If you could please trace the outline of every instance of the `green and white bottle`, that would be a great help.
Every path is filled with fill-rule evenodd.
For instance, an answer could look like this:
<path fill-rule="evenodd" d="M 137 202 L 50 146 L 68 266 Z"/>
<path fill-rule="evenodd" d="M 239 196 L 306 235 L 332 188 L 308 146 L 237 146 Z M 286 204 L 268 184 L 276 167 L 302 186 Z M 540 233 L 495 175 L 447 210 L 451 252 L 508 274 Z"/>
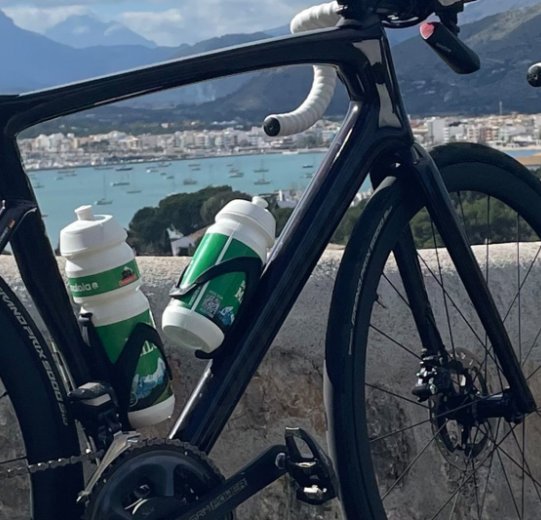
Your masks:
<path fill-rule="evenodd" d="M 224 339 L 224 334 L 232 324 L 242 303 L 246 286 L 246 275 L 242 273 L 228 273 L 211 280 L 182 297 L 171 300 L 162 317 L 162 330 L 171 341 L 178 346 L 190 349 L 198 349 L 210 353 L 221 345 Z M 206 270 L 216 264 L 238 257 L 259 257 L 263 264 L 266 262 L 268 250 L 273 244 L 275 239 L 276 225 L 274 218 L 267 209 L 267 203 L 262 197 L 254 197 L 252 201 L 234 200 L 228 203 L 215 217 L 215 224 L 208 229 L 196 251 L 188 268 L 184 274 L 180 284 L 181 288 L 189 286 Z"/>
<path fill-rule="evenodd" d="M 129 336 L 137 323 L 142 322 L 154 326 L 148 300 L 140 290 L 141 279 L 132 248 L 125 242 L 127 235 L 125 231 L 111 215 L 93 215 L 92 206 L 86 205 L 76 209 L 77 220 L 63 229 L 60 238 L 60 252 L 66 259 L 66 271 L 70 291 L 75 302 L 81 305 L 80 313 L 91 313 L 93 324 L 110 361 L 114 363 L 118 359 Z M 156 424 L 171 416 L 175 401 L 165 362 L 158 347 L 147 341 L 142 350 L 132 383 L 128 419 L 133 428 Z"/>

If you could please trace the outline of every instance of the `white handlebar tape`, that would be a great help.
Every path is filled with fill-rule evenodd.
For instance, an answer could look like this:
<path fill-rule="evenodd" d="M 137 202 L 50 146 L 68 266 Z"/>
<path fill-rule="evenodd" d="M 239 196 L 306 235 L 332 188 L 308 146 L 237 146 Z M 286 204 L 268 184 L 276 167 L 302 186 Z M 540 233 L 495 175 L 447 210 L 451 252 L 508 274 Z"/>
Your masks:
<path fill-rule="evenodd" d="M 268 136 L 284 136 L 299 133 L 309 128 L 323 116 L 332 98 L 336 84 L 336 70 L 330 66 L 317 66 L 313 67 L 314 77 L 311 89 L 305 101 L 296 109 L 288 113 L 270 115 L 265 118 L 263 128 Z M 338 10 L 339 6 L 336 1 L 312 7 L 297 14 L 291 22 L 290 29 L 293 34 L 309 30 L 334 26 L 339 20 Z"/>

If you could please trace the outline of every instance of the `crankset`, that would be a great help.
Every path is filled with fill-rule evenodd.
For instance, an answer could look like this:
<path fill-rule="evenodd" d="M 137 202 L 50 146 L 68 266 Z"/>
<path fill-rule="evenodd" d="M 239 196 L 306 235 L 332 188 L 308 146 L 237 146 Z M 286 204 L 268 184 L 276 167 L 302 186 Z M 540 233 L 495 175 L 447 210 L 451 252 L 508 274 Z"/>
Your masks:
<path fill-rule="evenodd" d="M 186 520 L 203 517 L 207 520 L 222 520 L 232 518 L 232 511 L 243 502 L 286 473 L 293 479 L 298 499 L 310 504 L 322 504 L 336 496 L 336 480 L 330 460 L 313 438 L 302 429 L 288 428 L 285 435 L 285 445 L 272 446 L 226 481 L 218 470 L 205 455 L 189 444 L 168 440 L 143 441 L 129 448 L 116 458 L 101 475 L 88 497 L 84 520 L 116 520 L 120 519 L 161 520 Z"/>

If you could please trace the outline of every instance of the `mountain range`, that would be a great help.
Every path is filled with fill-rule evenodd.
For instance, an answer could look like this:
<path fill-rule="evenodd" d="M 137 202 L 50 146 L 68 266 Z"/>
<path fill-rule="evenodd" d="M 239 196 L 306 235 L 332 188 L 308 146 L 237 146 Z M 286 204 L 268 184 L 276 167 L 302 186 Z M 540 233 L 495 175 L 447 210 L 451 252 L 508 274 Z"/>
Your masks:
<path fill-rule="evenodd" d="M 151 48 L 157 47 L 155 43 L 147 39 L 118 22 L 104 22 L 94 15 L 90 14 L 73 15 L 62 21 L 45 31 L 44 35 L 57 42 L 76 48 L 83 48 L 95 46 L 136 45 L 140 45 Z"/>
<path fill-rule="evenodd" d="M 485 17 L 462 27 L 461 38 L 479 53 L 482 61 L 482 70 L 470 76 L 458 76 L 450 71 L 417 36 L 400 42 L 394 35 L 408 31 L 390 31 L 394 42 L 393 55 L 408 111 L 415 115 L 446 113 L 493 113 L 498 111 L 501 100 L 505 111 L 541 112 L 541 93 L 527 86 L 524 79 L 528 65 L 541 59 L 541 3 L 537 0 L 491 0 L 468 5 L 464 18 L 470 19 L 511 6 L 535 5 Z M 105 23 L 93 18 L 71 18 L 48 31 L 55 39 L 22 29 L 0 11 L 0 60 L 3 70 L 0 80 L 0 93 L 10 93 L 41 88 L 74 81 L 267 37 L 265 33 L 228 35 L 189 45 L 185 44 L 177 47 L 159 47 L 128 29 Z M 296 67 L 271 72 L 233 77 L 184 88 L 180 91 L 160 93 L 137 101 L 132 107 L 155 109 L 156 118 L 169 117 L 190 117 L 206 120 L 229 120 L 238 117 L 253 121 L 261 119 L 268 113 L 292 109 L 303 99 L 310 85 L 311 75 L 309 67 Z M 346 105 L 345 90 L 340 88 L 329 109 L 330 114 L 342 113 Z M 86 40 L 79 39 L 80 48 L 74 48 L 72 38 L 78 23 L 85 27 Z M 271 30 L 273 34 L 283 33 L 284 27 Z"/>

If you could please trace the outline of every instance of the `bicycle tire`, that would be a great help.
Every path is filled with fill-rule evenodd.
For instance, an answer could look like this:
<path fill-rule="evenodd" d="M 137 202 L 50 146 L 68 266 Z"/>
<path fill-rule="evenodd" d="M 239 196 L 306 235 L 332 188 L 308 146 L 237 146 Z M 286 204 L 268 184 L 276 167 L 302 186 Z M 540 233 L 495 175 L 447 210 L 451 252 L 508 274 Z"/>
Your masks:
<path fill-rule="evenodd" d="M 0 463 L 2 469 L 23 464 L 35 464 L 80 454 L 76 427 L 69 416 L 63 384 L 55 364 L 53 354 L 28 313 L 4 280 L 0 278 L 0 329 L 2 336 L 0 347 L 0 375 L 4 389 L 0 401 L 2 405 L 2 421 L 0 449 L 8 451 L 9 455 L 2 456 Z M 50 520 L 59 518 L 74 519 L 80 517 L 80 511 L 76 503 L 76 495 L 83 488 L 82 464 L 77 464 L 38 472 L 4 481 L 2 488 L 7 498 L 0 499 L 0 518 Z M 18 427 L 12 423 L 12 419 L 18 421 Z M 19 453 L 24 448 L 25 454 Z"/>
<path fill-rule="evenodd" d="M 390 255 L 401 233 L 423 207 L 422 195 L 402 180 L 386 178 L 368 203 L 353 231 L 343 256 L 333 292 L 326 343 L 326 400 L 329 423 L 329 442 L 340 481 L 342 506 L 345 518 L 359 520 L 453 518 L 538 518 L 541 502 L 538 477 L 541 471 L 538 456 L 528 448 L 532 431 L 539 438 L 539 413 L 529 416 L 521 428 L 490 419 L 476 426 L 476 434 L 455 420 L 458 432 L 452 433 L 452 421 L 434 413 L 432 403 L 423 410 L 411 392 L 416 382 L 416 373 L 407 367 L 419 367 L 420 343 L 411 333 L 415 326 L 412 319 L 400 323 L 398 337 L 383 336 L 380 326 L 398 319 L 398 305 L 408 306 Z M 533 267 L 538 268 L 541 247 L 536 244 L 524 245 L 526 223 L 539 241 L 541 234 L 541 182 L 511 157 L 481 145 L 457 143 L 433 149 L 432 155 L 455 202 L 459 199 L 462 212 L 459 216 L 469 239 L 477 232 L 475 227 L 468 227 L 468 217 L 480 215 L 463 207 L 464 192 L 476 192 L 471 201 L 484 200 L 477 193 L 486 196 L 487 231 L 495 233 L 490 209 L 506 206 L 517 214 L 516 272 L 518 292 L 509 303 L 496 288 L 501 272 L 490 269 L 489 254 L 496 247 L 505 252 L 511 251 L 489 235 L 476 251 L 481 265 L 483 250 L 486 257 L 482 268 L 509 332 L 519 359 L 529 371 L 527 375 L 531 379 L 538 370 L 529 368 L 533 359 L 541 366 L 537 335 L 525 355 L 521 344 L 530 345 L 532 338 L 522 327 L 521 315 L 537 321 L 535 331 L 539 331 L 540 313 L 524 306 L 539 294 L 539 286 L 526 296 L 520 294 Z M 440 268 L 445 252 L 435 233 L 433 251 L 417 249 L 426 285 L 432 284 L 437 289 L 430 292 L 430 300 L 439 293 L 440 310 L 437 317 L 444 343 L 472 374 L 474 383 L 484 395 L 505 387 L 498 364 L 493 361 L 488 341 L 477 333 L 479 324 L 465 326 L 472 313 L 455 309 L 459 292 L 456 275 L 446 289 L 444 283 L 449 263 Z M 428 254 L 440 264 L 439 273 L 424 264 Z M 514 453 L 522 453 L 522 469 L 516 470 Z M 477 353 L 484 345 L 486 349 L 483 360 Z M 541 403 L 539 389 L 535 387 L 534 396 Z M 526 261 L 519 256 L 521 252 L 531 254 Z M 510 479 L 517 473 L 523 484 Z M 468 333 L 474 338 L 469 342 L 463 340 Z M 396 346 L 394 357 L 388 351 Z"/>

